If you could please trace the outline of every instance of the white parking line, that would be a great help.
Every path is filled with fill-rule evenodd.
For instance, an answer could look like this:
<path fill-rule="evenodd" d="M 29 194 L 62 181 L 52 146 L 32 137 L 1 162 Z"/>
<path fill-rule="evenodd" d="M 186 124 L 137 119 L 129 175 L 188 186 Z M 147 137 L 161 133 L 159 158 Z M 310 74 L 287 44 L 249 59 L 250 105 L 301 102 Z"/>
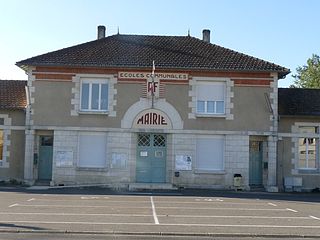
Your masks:
<path fill-rule="evenodd" d="M 230 219 L 236 218 L 255 219 L 293 219 L 310 220 L 310 217 L 293 217 L 277 216 L 271 217 L 273 216 L 256 216 L 244 215 L 240 216 L 238 215 L 234 216 L 226 215 L 212 215 L 208 216 L 200 215 L 172 215 L 170 214 L 166 215 L 158 214 L 158 217 L 164 217 L 183 218 L 232 218 Z"/>
<path fill-rule="evenodd" d="M 277 205 L 273 203 L 269 203 L 267 204 L 275 207 L 277 206 Z"/>
<path fill-rule="evenodd" d="M 293 209 L 287 208 L 286 209 L 288 211 L 290 211 L 296 213 L 299 211 Z"/>
<path fill-rule="evenodd" d="M 26 201 L 28 201 L 28 202 L 36 200 L 34 199 L 36 198 L 32 198 Z"/>
<path fill-rule="evenodd" d="M 54 216 L 113 216 L 126 217 L 130 216 L 135 217 L 150 217 L 153 215 L 147 214 L 115 214 L 99 213 L 95 214 L 95 213 L 57 213 L 43 212 L 39 213 L 35 212 L 22 212 L 18 213 L 14 212 L 0 212 L 0 215 L 35 215 Z"/>
<path fill-rule="evenodd" d="M 190 210 L 221 210 L 242 211 L 291 211 L 298 212 L 296 211 L 291 209 L 285 208 L 287 209 L 266 208 L 231 208 L 211 207 L 188 207 L 187 209 Z M 82 207 L 91 208 L 110 208 L 110 206 L 106 205 L 59 205 L 51 204 L 53 205 L 47 204 L 14 204 L 10 206 L 13 207 L 29 207 L 27 208 L 34 207 L 38 208 L 45 207 L 49 207 L 70 208 L 84 208 Z M 163 207 L 157 207 L 157 209 L 186 209 L 185 207 L 174 207 L 167 206 Z M 114 208 L 119 209 L 132 209 L 132 207 L 130 206 L 121 207 L 117 206 Z M 149 209 L 149 207 L 142 207 L 136 206 L 133 208 L 138 209 Z M 153 203 L 153 198 L 152 201 Z"/>
<path fill-rule="evenodd" d="M 154 221 L 155 224 L 159 224 L 159 222 L 156 212 L 154 203 L 153 198 L 153 196 L 150 197 L 151 202 L 153 215 Z"/>
<path fill-rule="evenodd" d="M 320 218 L 310 215 L 309 217 L 316 220 L 320 220 Z"/>
<path fill-rule="evenodd" d="M 67 208 L 104 208 L 110 208 L 110 206 L 106 205 L 67 205 L 43 204 L 14 204 L 8 207 L 25 207 L 29 208 L 33 207 L 38 208 L 45 207 L 50 207 Z M 114 208 L 121 209 L 132 209 L 132 207 L 118 207 L 118 206 Z M 134 208 L 137 209 L 148 209 L 151 207 L 139 207 L 135 206 Z"/>
<path fill-rule="evenodd" d="M 14 204 L 13 204 L 7 207 L 9 207 L 10 208 L 20 205 L 16 203 Z"/>

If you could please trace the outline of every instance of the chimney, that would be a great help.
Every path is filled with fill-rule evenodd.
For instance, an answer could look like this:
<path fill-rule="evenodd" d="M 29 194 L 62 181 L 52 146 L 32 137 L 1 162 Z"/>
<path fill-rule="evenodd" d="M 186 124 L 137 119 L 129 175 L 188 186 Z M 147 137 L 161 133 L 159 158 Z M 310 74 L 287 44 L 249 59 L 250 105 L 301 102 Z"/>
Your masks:
<path fill-rule="evenodd" d="M 204 29 L 203 32 L 203 41 L 210 43 L 210 30 L 208 29 Z"/>
<path fill-rule="evenodd" d="M 97 39 L 100 39 L 105 38 L 106 27 L 102 25 L 100 25 L 98 26 Z"/>

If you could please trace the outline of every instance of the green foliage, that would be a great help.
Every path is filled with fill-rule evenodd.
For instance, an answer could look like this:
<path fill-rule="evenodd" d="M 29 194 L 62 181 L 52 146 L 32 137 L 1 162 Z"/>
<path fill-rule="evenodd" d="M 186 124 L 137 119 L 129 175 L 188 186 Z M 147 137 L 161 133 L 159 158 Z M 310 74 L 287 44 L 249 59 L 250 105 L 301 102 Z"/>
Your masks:
<path fill-rule="evenodd" d="M 294 82 L 295 83 L 289 87 L 292 88 L 320 88 L 320 58 L 318 55 L 314 54 L 313 53 L 312 57 L 307 60 L 307 65 L 301 66 L 303 67 L 300 66 L 296 69 L 297 73 L 296 75 L 291 75 L 295 78 Z"/>

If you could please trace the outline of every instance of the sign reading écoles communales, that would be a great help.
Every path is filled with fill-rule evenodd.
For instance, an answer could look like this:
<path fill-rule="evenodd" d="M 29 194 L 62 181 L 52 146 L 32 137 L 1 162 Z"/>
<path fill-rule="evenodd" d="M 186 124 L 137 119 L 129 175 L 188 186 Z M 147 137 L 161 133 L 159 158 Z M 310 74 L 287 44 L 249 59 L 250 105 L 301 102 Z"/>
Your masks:
<path fill-rule="evenodd" d="M 172 129 L 172 126 L 171 121 L 167 115 L 163 112 L 159 110 L 155 109 L 146 109 L 138 114 L 135 118 L 133 124 L 132 128 L 140 128 L 159 129 Z"/>
<path fill-rule="evenodd" d="M 118 72 L 118 79 L 146 79 L 151 78 L 151 73 L 145 72 Z M 157 78 L 161 80 L 188 80 L 188 74 L 182 73 L 155 73 L 153 78 Z"/>

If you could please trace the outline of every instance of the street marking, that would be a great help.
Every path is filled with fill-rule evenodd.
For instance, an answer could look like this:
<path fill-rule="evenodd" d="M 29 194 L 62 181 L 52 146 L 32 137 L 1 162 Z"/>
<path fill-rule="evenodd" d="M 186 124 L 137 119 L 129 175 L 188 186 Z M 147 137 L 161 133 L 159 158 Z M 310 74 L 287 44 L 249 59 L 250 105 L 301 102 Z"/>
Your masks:
<path fill-rule="evenodd" d="M 269 209 L 262 208 L 264 209 L 254 208 L 223 208 L 215 207 L 217 208 L 209 207 L 188 207 L 188 209 L 195 210 L 227 210 L 236 211 L 234 210 L 243 211 L 294 211 L 296 210 L 288 209 L 277 209 L 273 208 L 271 209 L 267 208 Z M 59 205 L 51 204 L 53 205 L 45 204 L 40 204 L 36 205 L 28 204 L 14 204 L 14 206 L 25 207 L 49 207 L 70 208 L 79 208 L 83 207 L 90 208 L 110 208 L 110 206 L 106 205 Z M 184 207 L 173 207 L 168 206 L 164 207 L 157 207 L 157 209 L 187 209 Z M 117 206 L 116 209 L 132 209 L 132 207 L 121 207 Z M 143 207 L 135 206 L 135 209 L 149 209 L 149 207 Z"/>
<path fill-rule="evenodd" d="M 147 214 L 114 214 L 100 213 L 94 214 L 96 213 L 59 213 L 41 212 L 42 213 L 30 212 L 19 213 L 11 212 L 0 212 L 0 215 L 35 215 L 54 216 L 113 216 L 126 217 L 130 216 L 135 217 L 149 217 L 153 215 Z M 308 219 L 310 219 L 309 217 Z"/>
<path fill-rule="evenodd" d="M 221 224 L 179 224 L 173 223 L 171 224 L 159 224 L 162 226 L 189 226 L 210 227 L 234 227 L 255 228 L 295 228 L 316 229 L 320 229 L 320 225 L 307 225 L 303 226 L 295 225 L 290 226 L 288 225 L 253 225 L 247 224 L 243 225 Z M 131 223 L 109 222 L 76 222 L 48 221 L 25 221 L 21 220 L 23 221 L 6 221 L 6 223 L 12 223 L 39 224 L 69 224 L 90 225 L 127 225 L 146 226 L 150 226 L 155 224 L 153 223 Z"/>
<path fill-rule="evenodd" d="M 28 204 L 14 204 L 14 206 L 25 207 L 34 207 L 38 208 L 43 207 L 51 207 L 68 208 L 104 208 L 110 208 L 110 206 L 106 205 L 59 205 L 51 204 L 53 205 L 47 204 L 34 204 L 36 205 Z M 118 207 L 118 206 L 114 208 L 121 209 L 132 209 L 132 207 Z M 151 207 L 138 207 L 136 206 L 133 208 L 138 209 L 148 209 Z"/>
<path fill-rule="evenodd" d="M 309 217 L 316 220 L 320 220 L 320 218 L 310 215 Z"/>
<path fill-rule="evenodd" d="M 285 209 L 288 211 L 289 211 L 297 213 L 298 211 L 293 209 L 287 208 Z"/>
<path fill-rule="evenodd" d="M 156 212 L 154 203 L 153 198 L 153 196 L 150 197 L 152 207 L 152 211 L 155 225 L 156 224 L 159 224 L 159 222 Z"/>
<path fill-rule="evenodd" d="M 267 203 L 270 205 L 276 207 L 278 205 L 271 203 Z"/>
<path fill-rule="evenodd" d="M 13 204 L 7 207 L 9 207 L 10 208 L 20 205 L 16 203 L 14 204 Z"/>
<path fill-rule="evenodd" d="M 30 198 L 32 199 L 26 200 L 29 202 L 35 200 L 35 198 Z"/>
<path fill-rule="evenodd" d="M 207 216 L 201 215 L 173 215 L 169 214 L 165 215 L 161 214 L 158 214 L 158 217 L 164 217 L 183 218 L 237 218 L 256 219 L 306 219 L 304 220 L 310 219 L 311 215 L 310 217 L 287 217 L 281 216 L 277 217 L 261 216 L 252 216 L 248 215 L 238 216 L 239 215 L 235 216 L 225 215 L 227 216 L 219 215 L 211 215 Z"/>
<path fill-rule="evenodd" d="M 91 196 L 89 197 L 81 197 L 82 200 L 86 200 L 99 199 L 99 197 L 95 197 Z"/>

